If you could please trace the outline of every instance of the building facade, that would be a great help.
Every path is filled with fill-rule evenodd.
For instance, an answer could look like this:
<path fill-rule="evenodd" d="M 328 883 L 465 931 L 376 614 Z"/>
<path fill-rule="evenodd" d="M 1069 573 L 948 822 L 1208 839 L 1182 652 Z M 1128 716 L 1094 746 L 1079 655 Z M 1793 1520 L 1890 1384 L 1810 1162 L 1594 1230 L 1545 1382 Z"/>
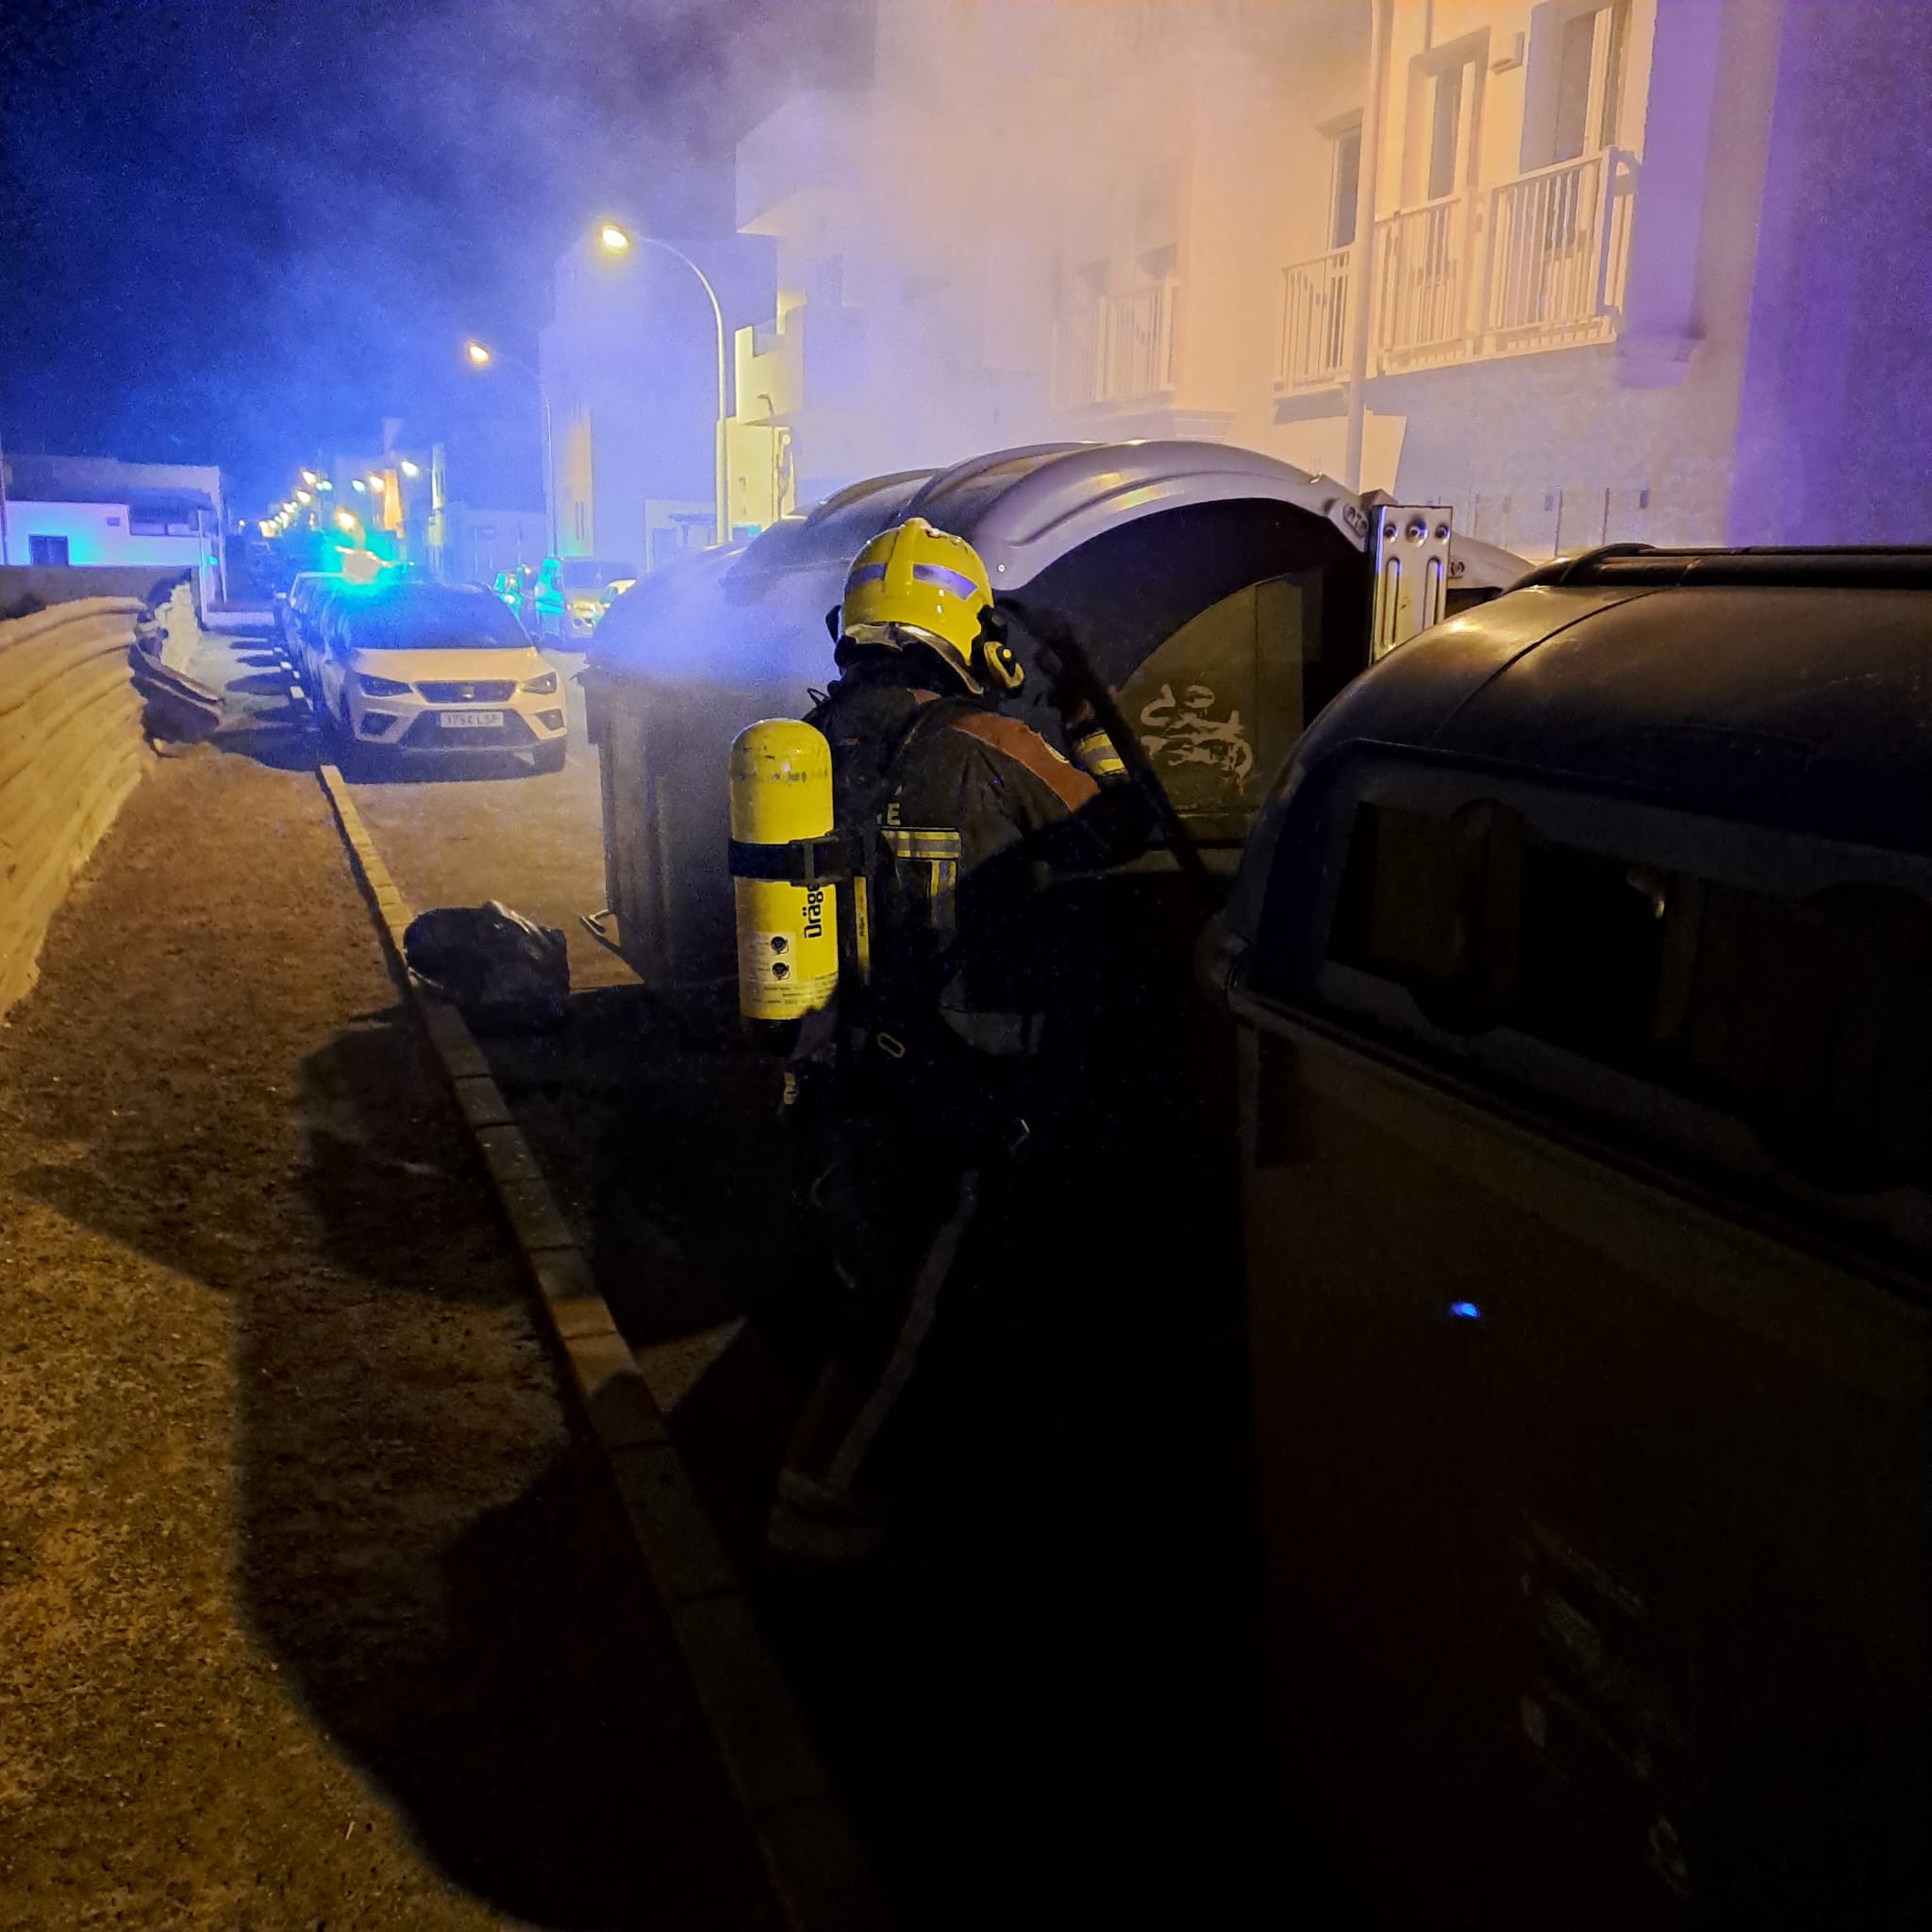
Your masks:
<path fill-rule="evenodd" d="M 1120 0 L 1106 8 L 920 0 L 879 11 L 874 81 L 862 93 L 799 95 L 740 144 L 739 220 L 777 249 L 774 314 L 738 339 L 740 423 L 786 439 L 784 476 L 800 503 L 864 475 L 1032 441 L 1174 435 L 1231 441 L 1406 498 L 1452 504 L 1460 525 L 1531 557 L 1626 539 L 1661 542 L 1891 540 L 1926 533 L 1932 381 L 1916 351 L 1928 304 L 1927 269 L 1908 232 L 1932 183 L 1932 8 L 1758 0 Z M 982 106 L 973 142 L 937 140 L 923 121 L 939 96 Z"/>
<path fill-rule="evenodd" d="M 125 463 L 109 458 L 9 455 L 1 459 L 0 563 L 58 565 L 149 565 L 193 569 L 203 608 L 225 596 L 225 499 L 221 472 L 213 466 Z"/>

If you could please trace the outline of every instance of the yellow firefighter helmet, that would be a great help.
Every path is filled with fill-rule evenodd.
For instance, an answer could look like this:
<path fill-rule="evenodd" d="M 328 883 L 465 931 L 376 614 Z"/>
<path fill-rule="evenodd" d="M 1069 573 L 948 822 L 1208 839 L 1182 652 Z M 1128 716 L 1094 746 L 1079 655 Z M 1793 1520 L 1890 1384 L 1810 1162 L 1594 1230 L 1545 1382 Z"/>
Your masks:
<path fill-rule="evenodd" d="M 875 537 L 860 551 L 848 575 L 836 626 L 840 639 L 859 647 L 900 650 L 922 645 L 943 663 L 973 694 L 981 695 L 989 686 L 1005 693 L 1019 689 L 1024 672 L 1006 641 L 1004 625 L 994 614 L 988 569 L 971 544 L 915 517 Z"/>

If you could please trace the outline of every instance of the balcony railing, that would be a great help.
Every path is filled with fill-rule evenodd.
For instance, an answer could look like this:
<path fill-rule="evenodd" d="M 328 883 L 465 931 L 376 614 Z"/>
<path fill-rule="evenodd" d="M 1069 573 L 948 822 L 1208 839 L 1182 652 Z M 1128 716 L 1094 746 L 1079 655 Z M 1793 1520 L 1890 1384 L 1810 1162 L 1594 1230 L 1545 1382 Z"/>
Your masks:
<path fill-rule="evenodd" d="M 1621 316 L 1635 176 L 1635 158 L 1619 150 L 1608 150 L 1524 175 L 1491 191 L 1483 325 L 1493 352 L 1604 340 Z"/>
<path fill-rule="evenodd" d="M 1390 373 L 1468 358 L 1578 345 L 1611 339 L 1621 322 L 1638 167 L 1634 155 L 1612 149 L 1530 173 L 1475 195 L 1455 195 L 1387 217 L 1375 225 L 1370 373 Z M 1330 386 L 1347 376 L 1355 251 L 1344 248 L 1286 269 L 1277 381 L 1287 391 Z"/>
<path fill-rule="evenodd" d="M 1348 321 L 1352 248 L 1343 247 L 1284 270 L 1284 308 L 1277 373 L 1277 383 L 1288 390 L 1320 387 L 1341 380 L 1346 375 L 1349 352 Z"/>
<path fill-rule="evenodd" d="M 1128 293 L 1096 298 L 1062 315 L 1056 324 L 1053 387 L 1054 407 L 1063 409 L 1148 401 L 1166 394 L 1175 387 L 1175 328 L 1180 287 L 1171 278 Z"/>
<path fill-rule="evenodd" d="M 1468 351 L 1467 296 L 1473 204 L 1469 197 L 1458 193 L 1401 212 L 1375 224 L 1376 346 L 1384 368 L 1405 367 L 1457 358 Z"/>

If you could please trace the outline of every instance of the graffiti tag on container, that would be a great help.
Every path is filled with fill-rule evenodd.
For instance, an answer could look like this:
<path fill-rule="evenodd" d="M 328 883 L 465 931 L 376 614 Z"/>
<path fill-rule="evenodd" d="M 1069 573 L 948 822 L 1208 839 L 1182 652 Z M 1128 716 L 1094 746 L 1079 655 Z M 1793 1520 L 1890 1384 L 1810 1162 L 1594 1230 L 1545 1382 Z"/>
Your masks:
<path fill-rule="evenodd" d="M 1141 744 L 1149 758 L 1174 766 L 1198 764 L 1225 772 L 1237 787 L 1244 783 L 1254 764 L 1254 752 L 1244 734 L 1239 710 L 1231 708 L 1225 720 L 1213 717 L 1217 698 L 1211 688 L 1197 684 L 1186 685 L 1178 700 L 1171 684 L 1163 684 L 1158 697 L 1142 708 L 1140 717 Z"/>

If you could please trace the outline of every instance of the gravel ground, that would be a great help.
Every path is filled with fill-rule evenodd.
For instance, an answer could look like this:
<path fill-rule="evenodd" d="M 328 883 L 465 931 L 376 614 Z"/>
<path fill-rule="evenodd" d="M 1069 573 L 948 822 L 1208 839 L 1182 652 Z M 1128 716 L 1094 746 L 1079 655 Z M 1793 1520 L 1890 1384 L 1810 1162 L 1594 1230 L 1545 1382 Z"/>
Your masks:
<path fill-rule="evenodd" d="M 776 1923 L 647 1582 L 621 1535 L 597 1466 L 573 1432 L 469 1147 L 386 974 L 319 791 L 266 713 L 228 741 L 260 759 L 207 751 L 162 765 L 132 801 L 53 930 L 39 987 L 0 1029 L 0 1927 L 766 1926 Z"/>

